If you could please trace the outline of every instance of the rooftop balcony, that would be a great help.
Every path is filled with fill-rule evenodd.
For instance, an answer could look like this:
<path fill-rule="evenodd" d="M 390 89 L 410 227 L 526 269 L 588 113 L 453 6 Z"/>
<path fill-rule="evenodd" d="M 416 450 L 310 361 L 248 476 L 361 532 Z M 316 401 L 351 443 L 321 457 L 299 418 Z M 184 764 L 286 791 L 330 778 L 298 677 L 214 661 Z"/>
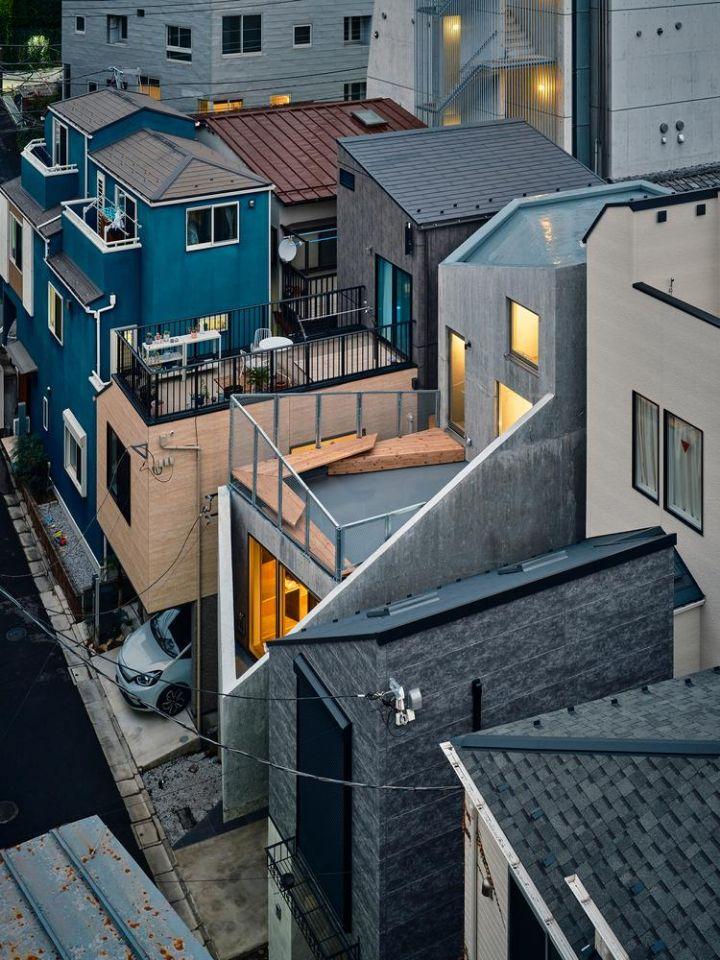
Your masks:
<path fill-rule="evenodd" d="M 230 432 L 230 481 L 234 489 L 337 582 L 342 580 L 412 517 L 440 489 L 465 465 L 465 448 L 439 427 L 440 393 L 433 390 L 357 391 L 292 395 L 277 394 L 272 397 L 236 396 L 232 398 Z"/>
<path fill-rule="evenodd" d="M 204 317 L 114 331 L 114 372 L 117 380 L 148 424 L 227 407 L 233 394 L 267 394 L 316 388 L 411 366 L 409 324 L 398 324 L 390 330 L 369 325 L 362 286 L 317 295 L 255 305 Z"/>
<path fill-rule="evenodd" d="M 101 205 L 96 198 L 85 198 L 64 203 L 65 213 L 71 224 L 97 247 L 104 252 L 136 249 L 141 246 L 140 239 L 141 226 L 134 217 L 117 205 L 108 203 Z"/>
<path fill-rule="evenodd" d="M 76 164 L 55 162 L 44 140 L 34 139 L 26 145 L 21 154 L 21 161 L 23 185 L 27 192 L 34 197 L 43 208 L 49 209 L 76 196 L 78 191 L 78 168 Z"/>

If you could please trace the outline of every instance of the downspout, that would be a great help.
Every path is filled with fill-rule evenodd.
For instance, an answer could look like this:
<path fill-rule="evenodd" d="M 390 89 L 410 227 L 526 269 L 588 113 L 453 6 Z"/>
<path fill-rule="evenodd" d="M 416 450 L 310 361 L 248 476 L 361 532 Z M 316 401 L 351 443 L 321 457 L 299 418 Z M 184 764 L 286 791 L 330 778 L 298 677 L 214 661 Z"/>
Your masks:
<path fill-rule="evenodd" d="M 113 309 L 116 305 L 117 299 L 115 294 L 110 294 L 109 299 L 109 304 L 96 310 L 82 305 L 88 315 L 93 315 L 96 322 L 96 367 L 93 372 L 97 382 L 104 383 L 100 374 L 101 364 L 101 316 L 103 313 Z"/>
<path fill-rule="evenodd" d="M 196 545 L 196 599 L 195 622 L 195 646 L 193 660 L 193 685 L 195 716 L 195 723 L 198 733 L 203 734 L 202 703 L 201 649 L 202 633 L 201 606 L 202 602 L 202 560 L 201 555 L 202 525 L 199 521 L 201 517 L 209 513 L 210 507 L 206 510 L 201 504 L 201 455 L 202 449 L 200 444 L 174 445 L 170 442 L 174 436 L 174 429 L 165 434 L 161 434 L 158 439 L 160 447 L 164 450 L 176 452 L 195 452 L 196 474 L 197 532 Z"/>

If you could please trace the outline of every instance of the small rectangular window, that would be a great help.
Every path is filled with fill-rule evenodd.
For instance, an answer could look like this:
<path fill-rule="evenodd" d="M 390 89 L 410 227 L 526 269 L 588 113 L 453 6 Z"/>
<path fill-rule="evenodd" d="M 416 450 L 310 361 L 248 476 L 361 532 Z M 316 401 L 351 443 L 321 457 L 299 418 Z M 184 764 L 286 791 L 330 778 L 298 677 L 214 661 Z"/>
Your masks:
<path fill-rule="evenodd" d="M 183 27 L 172 25 L 168 25 L 166 29 L 166 59 L 187 62 L 192 62 L 192 36 L 190 28 Z"/>
<path fill-rule="evenodd" d="M 63 298 L 52 284 L 48 282 L 48 325 L 51 332 L 61 345 L 63 342 Z"/>
<path fill-rule="evenodd" d="M 186 246 L 188 250 L 234 243 L 239 240 L 239 204 L 235 203 L 188 209 L 186 216 Z"/>
<path fill-rule="evenodd" d="M 139 75 L 138 80 L 138 92 L 149 96 L 158 101 L 161 99 L 161 90 L 159 78 L 152 77 L 147 75 Z"/>
<path fill-rule="evenodd" d="M 98 85 L 96 81 L 88 81 L 87 88 L 89 93 L 94 92 L 98 91 Z"/>
<path fill-rule="evenodd" d="M 296 48 L 310 47 L 312 44 L 312 24 L 303 24 L 293 26 L 293 46 Z"/>
<path fill-rule="evenodd" d="M 49 430 L 49 401 L 47 396 L 43 396 L 42 401 L 42 425 L 44 430 L 47 431 Z"/>
<path fill-rule="evenodd" d="M 85 16 L 75 16 L 75 32 L 79 34 L 85 34 Z"/>
<path fill-rule="evenodd" d="M 260 53 L 262 48 L 262 19 L 260 14 L 255 15 L 244 15 L 224 16 L 222 22 L 222 55 L 255 54 Z"/>
<path fill-rule="evenodd" d="M 656 502 L 659 498 L 659 406 L 640 394 L 634 392 L 632 417 L 633 429 L 633 445 L 632 449 L 633 465 L 633 488 Z"/>
<path fill-rule="evenodd" d="M 451 427 L 464 436 L 465 432 L 465 379 L 466 343 L 464 339 L 453 331 L 449 331 L 449 412 L 448 419 Z"/>
<path fill-rule="evenodd" d="M 364 82 L 352 82 L 344 84 L 344 101 L 359 101 L 365 99 L 367 94 L 367 84 Z"/>
<path fill-rule="evenodd" d="M 346 188 L 355 191 L 355 175 L 351 172 L 340 167 L 339 174 L 339 183 Z"/>
<path fill-rule="evenodd" d="M 706 216 L 706 203 L 702 203 L 696 205 L 695 211 L 697 216 Z"/>
<path fill-rule="evenodd" d="M 121 442 L 113 427 L 108 422 L 106 436 L 106 485 L 109 492 L 127 523 L 131 524 L 131 481 L 130 458 L 128 450 Z"/>
<path fill-rule="evenodd" d="M 667 210 L 662 210 L 657 212 L 657 218 L 656 216 L 657 223 L 663 223 L 667 221 Z"/>
<path fill-rule="evenodd" d="M 664 419 L 664 458 L 665 470 L 664 483 L 665 509 L 701 534 L 703 529 L 703 431 L 665 410 Z"/>
<path fill-rule="evenodd" d="M 68 128 L 54 117 L 53 122 L 53 166 L 65 166 L 68 162 Z"/>
<path fill-rule="evenodd" d="M 86 465 L 87 435 L 69 408 L 63 412 L 64 436 L 64 466 L 66 471 L 79 493 L 84 497 L 86 493 Z"/>
<path fill-rule="evenodd" d="M 371 16 L 351 16 L 344 18 L 344 43 L 347 45 L 369 45 L 371 23 Z"/>
<path fill-rule="evenodd" d="M 127 16 L 115 15 L 107 15 L 106 22 L 107 44 L 116 44 L 125 43 L 128 37 L 127 26 Z"/>
<path fill-rule="evenodd" d="M 291 101 L 291 94 L 277 94 L 275 95 L 271 95 L 269 101 L 271 106 L 275 107 L 280 106 L 289 105 Z"/>
<path fill-rule="evenodd" d="M 23 227 L 21 222 L 16 219 L 14 215 L 10 214 L 10 261 L 14 264 L 18 271 L 22 272 L 23 266 Z"/>
<path fill-rule="evenodd" d="M 510 328 L 510 353 L 537 369 L 539 361 L 539 316 L 529 309 L 514 301 L 509 300 Z"/>

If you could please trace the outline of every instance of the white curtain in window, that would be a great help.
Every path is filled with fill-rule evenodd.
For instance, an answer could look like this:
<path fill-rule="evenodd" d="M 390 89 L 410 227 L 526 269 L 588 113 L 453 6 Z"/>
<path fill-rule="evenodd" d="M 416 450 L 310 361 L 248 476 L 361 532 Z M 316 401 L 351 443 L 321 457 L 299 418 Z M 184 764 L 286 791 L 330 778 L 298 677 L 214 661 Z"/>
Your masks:
<path fill-rule="evenodd" d="M 702 435 L 701 431 L 677 417 L 667 413 L 666 425 L 667 487 L 666 494 L 668 506 L 691 524 L 697 527 L 702 526 Z"/>
<path fill-rule="evenodd" d="M 657 406 L 643 397 L 635 394 L 635 485 L 641 490 L 656 498 L 658 494 L 658 410 Z"/>

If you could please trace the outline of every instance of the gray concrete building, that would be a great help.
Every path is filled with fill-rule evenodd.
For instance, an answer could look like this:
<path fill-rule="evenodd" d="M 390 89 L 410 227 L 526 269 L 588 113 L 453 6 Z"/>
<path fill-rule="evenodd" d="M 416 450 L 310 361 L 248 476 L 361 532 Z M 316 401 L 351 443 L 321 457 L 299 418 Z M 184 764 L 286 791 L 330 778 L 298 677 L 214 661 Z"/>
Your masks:
<path fill-rule="evenodd" d="M 185 112 L 222 111 L 246 106 L 275 105 L 311 100 L 359 99 L 364 97 L 371 26 L 372 0 L 298 0 L 292 3 L 261 3 L 250 0 L 201 0 L 186 4 L 168 4 L 166 0 L 148 0 L 141 6 L 124 2 L 98 4 L 93 0 L 62 0 L 62 56 L 70 74 L 65 96 L 80 94 L 115 81 L 170 102 Z"/>
<path fill-rule="evenodd" d="M 325 777 L 420 790 L 382 790 L 320 783 L 271 768 L 269 795 L 271 877 L 291 871 L 303 885 L 280 887 L 279 909 L 269 912 L 270 956 L 303 957 L 302 940 L 316 946 L 320 930 L 330 930 L 343 957 L 354 957 L 353 944 L 367 960 L 455 960 L 460 955 L 463 906 L 461 792 L 451 789 L 455 778 L 438 746 L 440 741 L 549 710 L 563 708 L 672 676 L 673 537 L 656 528 L 587 541 L 527 561 L 441 586 L 331 622 L 309 626 L 269 646 L 268 693 L 276 699 L 270 712 L 269 755 L 273 763 Z M 304 927 L 308 889 L 327 899 L 323 925 L 314 918 Z M 348 694 L 391 690 L 380 701 L 352 698 Z M 293 701 L 293 697 L 331 697 L 339 699 Z M 406 701 L 400 705 L 396 684 L 402 686 Z"/>
<path fill-rule="evenodd" d="M 338 234 L 342 236 L 337 269 L 339 287 L 360 284 L 366 287 L 369 310 L 393 342 L 407 338 L 407 323 L 412 335 L 412 356 L 417 364 L 420 385 L 431 387 L 437 383 L 438 339 L 437 267 L 444 259 L 483 224 L 514 198 L 596 185 L 601 182 L 595 175 L 528 125 L 519 121 L 501 121 L 494 123 L 413 131 L 340 140 L 340 170 L 337 211 Z"/>

